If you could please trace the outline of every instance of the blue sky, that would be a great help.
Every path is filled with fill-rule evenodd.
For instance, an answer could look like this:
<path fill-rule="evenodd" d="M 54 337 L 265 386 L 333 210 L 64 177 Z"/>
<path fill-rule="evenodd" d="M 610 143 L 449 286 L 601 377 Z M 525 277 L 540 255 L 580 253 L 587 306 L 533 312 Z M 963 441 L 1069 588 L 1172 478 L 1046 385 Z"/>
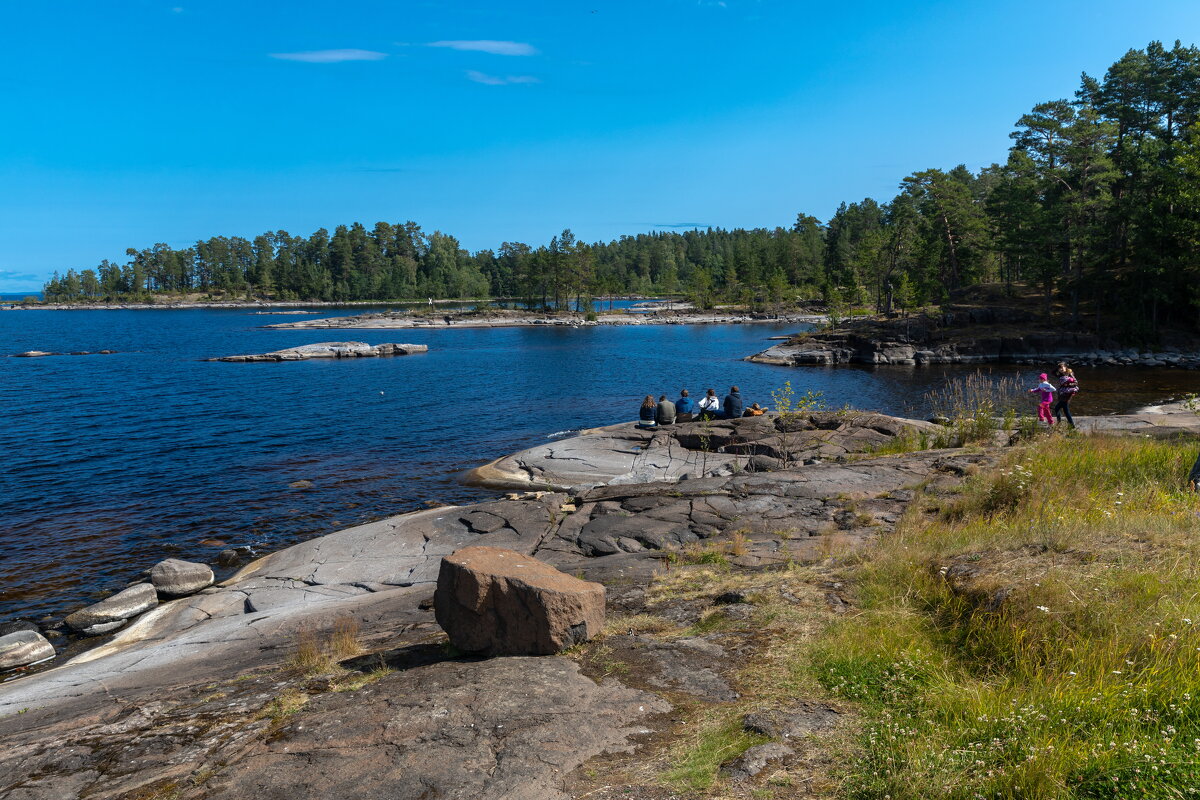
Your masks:
<path fill-rule="evenodd" d="M 1038 0 L 901 3 L 758 0 L 640 0 L 629 2 L 232 2 L 221 0 L 86 2 L 0 4 L 0 79 L 6 111 L 0 126 L 0 293 L 37 289 L 53 269 L 86 268 L 159 241 L 180 247 L 212 234 L 246 235 L 282 228 L 298 235 L 343 223 L 415 220 L 426 229 L 453 233 L 471 250 L 516 240 L 539 244 L 566 226 L 590 242 L 667 226 L 788 226 L 801 211 L 826 220 L 842 199 L 891 198 L 904 175 L 926 167 L 981 166 L 1003 158 L 1013 122 L 1036 102 L 1071 95 L 1083 70 L 1100 75 L 1121 53 L 1154 40 L 1197 42 L 1200 5 L 1191 0 Z"/>

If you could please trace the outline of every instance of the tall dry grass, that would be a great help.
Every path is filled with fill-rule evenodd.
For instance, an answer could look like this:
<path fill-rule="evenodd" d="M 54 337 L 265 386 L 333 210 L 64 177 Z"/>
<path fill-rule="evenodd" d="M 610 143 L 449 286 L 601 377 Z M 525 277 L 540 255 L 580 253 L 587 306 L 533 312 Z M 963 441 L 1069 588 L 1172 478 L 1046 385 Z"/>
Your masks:
<path fill-rule="evenodd" d="M 1017 453 L 1002 469 L 974 480 L 956 501 L 936 514 L 916 508 L 862 569 L 857 592 L 861 613 L 832 627 L 811 660 L 817 677 L 833 692 L 861 703 L 869 719 L 856 766 L 847 773 L 848 792 L 853 797 L 1176 798 L 1200 794 L 1200 499 L 1183 484 L 1198 444 L 1098 437 L 1050 441 Z"/>

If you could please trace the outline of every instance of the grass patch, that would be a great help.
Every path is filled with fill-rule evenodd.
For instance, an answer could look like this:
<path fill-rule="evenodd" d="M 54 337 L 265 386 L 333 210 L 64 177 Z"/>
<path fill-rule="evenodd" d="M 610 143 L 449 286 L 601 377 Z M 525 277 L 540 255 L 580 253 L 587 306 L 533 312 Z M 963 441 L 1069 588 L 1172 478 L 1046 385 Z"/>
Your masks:
<path fill-rule="evenodd" d="M 356 691 L 385 677 L 396 672 L 396 670 L 386 665 L 382 665 L 365 672 L 352 673 L 343 679 L 337 681 L 333 688 L 333 692 L 341 692 Z"/>
<path fill-rule="evenodd" d="M 281 724 L 304 707 L 311 698 L 308 694 L 297 689 L 287 689 L 279 694 L 265 706 L 258 714 L 258 718 L 269 718 L 276 727 Z"/>
<path fill-rule="evenodd" d="M 697 721 L 693 728 L 693 733 L 677 742 L 670 758 L 672 765 L 664 775 L 666 783 L 681 789 L 694 790 L 704 790 L 710 788 L 716 781 L 721 764 L 740 755 L 752 746 L 766 742 L 766 738 L 746 731 L 743 727 L 740 714 L 714 710 Z"/>
<path fill-rule="evenodd" d="M 364 651 L 359 639 L 359 626 L 356 620 L 349 618 L 342 618 L 335 621 L 331 629 L 320 631 L 304 628 L 299 631 L 296 638 L 296 648 L 288 663 L 288 667 L 308 676 L 325 674 L 340 671 L 339 662 L 358 655 Z"/>
<path fill-rule="evenodd" d="M 811 673 L 835 694 L 860 703 L 868 719 L 845 778 L 847 795 L 862 798 L 1172 798 L 1194 796 L 1200 789 L 1200 524 L 1200 498 L 1183 484 L 1196 454 L 1196 442 L 1098 437 L 1041 440 L 1036 447 L 1017 451 L 995 472 L 970 478 L 963 492 L 930 516 L 916 503 L 897 529 L 859 570 L 856 591 L 860 613 L 831 625 L 812 654 Z"/>

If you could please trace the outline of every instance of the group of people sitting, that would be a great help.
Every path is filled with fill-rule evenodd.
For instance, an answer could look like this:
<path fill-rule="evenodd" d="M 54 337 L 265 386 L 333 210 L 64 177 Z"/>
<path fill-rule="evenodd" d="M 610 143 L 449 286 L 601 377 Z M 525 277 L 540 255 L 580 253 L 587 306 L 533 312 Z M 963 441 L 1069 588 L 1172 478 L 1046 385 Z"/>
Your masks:
<path fill-rule="evenodd" d="M 738 386 L 733 386 L 723 401 L 719 400 L 714 389 L 709 388 L 704 397 L 697 402 L 690 397 L 687 389 L 681 390 L 680 396 L 674 403 L 662 394 L 656 404 L 652 395 L 646 395 L 640 407 L 638 427 L 648 429 L 685 422 L 760 416 L 766 411 L 757 402 L 747 407 L 744 403 Z"/>

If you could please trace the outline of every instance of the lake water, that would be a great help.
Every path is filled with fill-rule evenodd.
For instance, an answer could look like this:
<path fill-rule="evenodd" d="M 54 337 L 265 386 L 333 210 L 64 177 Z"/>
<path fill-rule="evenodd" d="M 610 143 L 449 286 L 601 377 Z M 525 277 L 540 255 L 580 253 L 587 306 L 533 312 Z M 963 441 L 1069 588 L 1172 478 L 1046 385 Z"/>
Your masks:
<path fill-rule="evenodd" d="M 426 506 L 429 502 L 456 503 L 495 495 L 460 483 L 463 470 L 573 430 L 633 419 L 643 395 L 741 386 L 746 401 L 770 403 L 769 392 L 790 379 L 797 390 L 818 389 L 830 404 L 912 414 L 924 391 L 964 372 L 954 368 L 779 368 L 740 360 L 768 346 L 768 338 L 803 326 L 754 325 L 331 331 L 259 329 L 260 325 L 301 318 L 257 315 L 251 309 L 137 311 L 0 311 L 0 353 L 117 349 L 118 355 L 0 360 L 0 620 L 64 613 L 117 589 L 165 556 L 212 562 L 223 547 L 249 545 L 262 553 L 361 522 Z M 1084 389 L 1074 407 L 1078 413 L 1108 413 L 1159 399 L 1198 384 L 1196 372 L 1137 370 L 1079 371 Z M 428 354 L 382 359 L 251 364 L 207 363 L 201 358 L 259 352 L 332 339 L 427 343 Z M 288 488 L 296 481 L 311 481 L 311 489 Z M 362 313 L 360 307 L 320 313 Z"/>

